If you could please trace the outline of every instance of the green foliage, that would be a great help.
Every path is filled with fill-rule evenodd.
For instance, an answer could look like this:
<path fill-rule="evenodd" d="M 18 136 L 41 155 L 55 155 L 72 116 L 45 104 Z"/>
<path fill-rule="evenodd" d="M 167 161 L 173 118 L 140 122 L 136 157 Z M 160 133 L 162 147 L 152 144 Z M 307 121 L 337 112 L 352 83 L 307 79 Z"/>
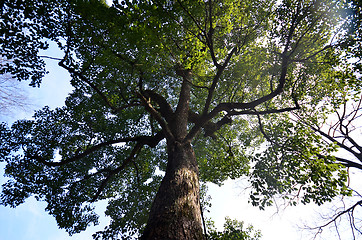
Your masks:
<path fill-rule="evenodd" d="M 254 125 L 254 127 L 250 125 L 246 119 L 237 119 L 232 126 L 226 125 L 223 129 L 219 130 L 217 135 L 212 138 L 201 135 L 195 140 L 194 147 L 199 164 L 200 172 L 200 177 L 202 181 L 211 182 L 220 185 L 229 178 L 232 179 L 236 179 L 248 173 L 249 169 L 249 160 L 252 156 L 251 151 L 254 145 L 258 144 L 259 137 Z M 235 131 L 235 129 L 243 129 L 243 131 Z"/>
<path fill-rule="evenodd" d="M 259 230 L 254 230 L 254 227 L 250 225 L 245 228 L 244 226 L 244 222 L 235 220 L 231 220 L 228 216 L 227 218 L 226 216 L 224 226 L 224 230 L 221 232 L 216 230 L 212 221 L 209 222 L 208 239 L 213 240 L 256 240 L 260 239 L 262 235 L 261 234 Z"/>
<path fill-rule="evenodd" d="M 66 17 L 65 9 L 68 1 L 55 1 L 20 0 L 16 1 L 3 1 L 0 5 L 0 16 L 1 20 L 0 35 L 2 36 L 0 40 L 1 52 L 1 57 L 10 60 L 0 66 L 0 74 L 9 73 L 14 76 L 19 80 L 31 80 L 30 85 L 35 86 L 39 85 L 45 73 L 45 64 L 42 58 L 38 56 L 39 50 L 43 50 L 48 48 L 47 40 L 59 41 L 64 34 L 64 23 L 63 19 Z"/>
<path fill-rule="evenodd" d="M 360 15 L 357 0 L 347 4 L 340 1 L 199 1 L 195 0 L 183 1 L 115 1 L 111 7 L 99 0 L 33 1 L 2 1 L 1 6 L 1 56 L 10 61 L 1 67 L 0 73 L 10 73 L 19 80 L 30 80 L 31 85 L 38 85 L 46 71 L 39 51 L 47 48 L 47 41 L 54 41 L 65 54 L 59 58 L 59 64 L 71 74 L 74 91 L 69 94 L 64 107 L 52 110 L 46 107 L 36 113 L 32 120 L 19 120 L 10 127 L 0 124 L 0 161 L 6 162 L 5 174 L 10 180 L 2 186 L 1 204 L 16 207 L 31 196 L 48 203 L 46 210 L 56 218 L 59 225 L 71 234 L 82 231 L 89 225 L 98 223 L 98 217 L 93 208 L 94 201 L 109 199 L 106 215 L 112 218 L 111 224 L 103 231 L 95 234 L 95 239 L 113 239 L 120 235 L 126 239 L 139 235 L 146 224 L 148 211 L 161 181 L 161 172 L 166 170 L 167 156 L 166 126 L 174 127 L 174 113 L 180 104 L 181 86 L 187 81 L 191 88 L 191 97 L 187 101 L 189 107 L 188 130 L 199 166 L 201 181 L 220 184 L 228 178 L 235 179 L 248 174 L 254 191 L 250 202 L 263 208 L 272 204 L 274 196 L 280 196 L 293 205 L 300 201 L 306 203 L 313 201 L 319 205 L 339 194 L 349 195 L 346 185 L 346 173 L 333 157 L 336 146 L 325 144 L 311 129 L 299 123 L 303 121 L 314 123 L 325 120 L 332 106 L 338 106 L 349 98 L 357 96 L 362 82 L 354 72 L 360 68 Z M 243 232 L 243 224 L 228 220 L 224 232 L 211 231 L 212 239 L 258 239 L 260 234 L 248 228 Z M 191 72 L 191 80 L 184 80 L 185 71 Z M 297 111 L 302 120 L 293 116 L 290 111 Z M 345 61 L 357 57 L 357 61 L 352 63 Z M 339 25 L 346 34 L 338 33 Z"/>
<path fill-rule="evenodd" d="M 348 7 L 341 10 L 346 18 L 346 20 L 343 26 L 344 31 L 339 34 L 342 35 L 340 43 L 341 45 L 341 49 L 345 52 L 347 60 L 353 58 L 353 70 L 359 72 L 361 75 L 362 69 L 362 32 L 361 28 L 362 24 L 362 3 L 357 0 L 346 1 Z"/>
<path fill-rule="evenodd" d="M 337 148 L 335 145 L 324 143 L 321 137 L 306 126 L 292 121 L 288 116 L 272 116 L 274 124 L 266 125 L 264 130 L 271 143 L 267 146 L 265 151 L 256 154 L 253 160 L 255 163 L 251 176 L 251 182 L 253 189 L 250 200 L 253 205 L 258 206 L 262 209 L 273 204 L 273 199 L 278 196 L 284 199 L 287 204 L 294 205 L 300 202 L 304 204 L 308 203 L 312 201 L 319 205 L 327 201 L 331 201 L 336 195 L 350 195 L 351 191 L 346 186 L 347 174 L 342 165 L 337 164 L 333 156 Z"/>

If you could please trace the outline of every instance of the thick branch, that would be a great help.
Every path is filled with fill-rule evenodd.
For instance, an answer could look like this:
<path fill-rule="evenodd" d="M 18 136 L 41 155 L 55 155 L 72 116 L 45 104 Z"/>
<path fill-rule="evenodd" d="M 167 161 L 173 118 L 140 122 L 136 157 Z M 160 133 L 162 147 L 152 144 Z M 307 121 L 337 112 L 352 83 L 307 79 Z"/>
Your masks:
<path fill-rule="evenodd" d="M 183 69 L 181 66 L 176 69 L 176 73 L 183 78 L 179 99 L 175 112 L 175 115 L 174 120 L 172 123 L 172 129 L 174 134 L 178 141 L 179 140 L 183 140 L 187 134 L 187 129 L 189 109 L 191 93 L 191 70 L 187 69 Z"/>
<path fill-rule="evenodd" d="M 222 118 L 222 119 L 215 123 L 212 123 L 213 126 L 211 127 L 210 128 L 211 122 L 208 122 L 204 127 L 205 131 L 205 135 L 208 136 L 215 138 L 215 137 L 214 133 L 218 131 L 221 127 L 227 124 L 231 124 L 232 122 L 231 116 L 227 115 Z"/>
<path fill-rule="evenodd" d="M 172 141 L 175 139 L 167 123 L 168 122 L 165 122 L 161 115 L 141 93 L 137 93 L 142 102 L 142 103 L 146 109 L 152 116 L 160 125 L 166 138 L 171 141 Z"/>
<path fill-rule="evenodd" d="M 272 99 L 281 93 L 283 90 L 286 80 L 287 67 L 288 63 L 285 58 L 283 62 L 281 76 L 280 78 L 278 87 L 273 91 L 268 94 L 253 101 L 246 103 L 237 103 L 239 102 L 231 103 L 221 103 L 217 106 L 209 113 L 209 117 L 213 117 L 217 115 L 219 113 L 223 111 L 229 112 L 235 110 L 249 109 L 253 109 L 257 106 Z"/>
<path fill-rule="evenodd" d="M 209 136 L 210 137 L 215 138 L 215 137 L 214 133 L 218 131 L 224 125 L 232 123 L 232 120 L 229 115 L 227 115 L 222 118 L 222 119 L 215 123 L 211 121 L 207 122 L 203 127 L 203 128 L 205 132 L 205 136 Z M 201 117 L 200 115 L 190 111 L 189 114 L 189 122 L 193 123 L 197 123 Z"/>
<path fill-rule="evenodd" d="M 173 117 L 173 110 L 172 108 L 163 96 L 157 93 L 152 90 L 146 90 L 141 93 L 147 98 L 151 98 L 152 101 L 156 102 L 159 106 L 160 110 L 158 111 L 160 112 L 162 117 L 166 119 L 167 122 L 171 122 L 171 121 Z"/>
<path fill-rule="evenodd" d="M 336 144 L 340 147 L 344 149 L 352 154 L 358 159 L 361 161 L 362 161 L 362 153 L 359 153 L 348 147 L 346 145 L 339 142 L 336 139 L 322 131 L 321 129 L 310 126 L 312 129 L 313 130 L 317 132 L 321 135 L 326 138 L 331 142 L 335 143 Z"/>
<path fill-rule="evenodd" d="M 108 146 L 114 144 L 125 142 L 135 142 L 152 147 L 155 147 L 164 137 L 163 133 L 162 132 L 158 132 L 155 136 L 142 136 L 125 138 L 121 138 L 108 141 L 95 145 L 87 149 L 83 152 L 79 154 L 64 160 L 62 160 L 58 162 L 50 162 L 41 157 L 42 156 L 28 154 L 27 157 L 28 157 L 37 161 L 49 167 L 53 167 L 62 166 L 69 163 L 77 161 L 98 150 L 106 146 Z"/>
<path fill-rule="evenodd" d="M 341 164 L 346 167 L 351 167 L 356 168 L 362 170 L 362 164 L 357 163 L 349 160 L 337 157 L 334 158 Z"/>

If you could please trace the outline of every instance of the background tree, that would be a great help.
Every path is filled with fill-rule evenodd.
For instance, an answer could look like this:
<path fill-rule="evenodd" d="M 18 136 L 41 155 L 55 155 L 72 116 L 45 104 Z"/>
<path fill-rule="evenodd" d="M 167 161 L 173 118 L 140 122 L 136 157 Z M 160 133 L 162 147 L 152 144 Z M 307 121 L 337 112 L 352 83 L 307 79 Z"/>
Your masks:
<path fill-rule="evenodd" d="M 311 201 L 321 204 L 339 194 L 349 194 L 346 184 L 347 174 L 329 155 L 335 148 L 324 144 L 310 131 L 292 122 L 289 112 L 315 105 L 340 90 L 346 63 L 340 58 L 342 46 L 355 46 L 356 42 L 343 42 L 339 33 L 341 22 L 348 18 L 348 5 L 339 1 L 166 1 L 114 1 L 111 8 L 101 1 L 3 1 L 1 7 L 2 28 L 1 35 L 2 56 L 13 61 L 1 68 L 1 73 L 11 73 L 20 80 L 31 80 L 31 85 L 39 85 L 45 72 L 43 57 L 58 59 L 59 65 L 71 73 L 74 90 L 67 99 L 65 107 L 52 110 L 45 108 L 37 112 L 32 120 L 18 120 L 10 128 L 1 124 L 0 158 L 7 163 L 5 171 L 10 180 L 2 186 L 1 204 L 15 207 L 31 196 L 48 203 L 46 210 L 57 219 L 58 225 L 72 234 L 82 231 L 90 224 L 98 224 L 92 203 L 108 198 L 106 214 L 113 219 L 104 231 L 95 234 L 95 238 L 111 239 L 121 235 L 124 239 L 139 236 L 143 239 L 203 239 L 199 187 L 200 181 L 220 184 L 227 178 L 236 178 L 249 173 L 255 191 L 251 197 L 252 203 L 262 208 L 273 203 L 270 198 L 277 194 L 298 195 L 304 203 Z M 39 56 L 39 50 L 47 48 L 49 40 L 55 41 L 64 52 L 64 57 Z M 256 151 L 254 147 L 262 145 L 266 141 L 264 148 Z"/>
<path fill-rule="evenodd" d="M 335 162 L 341 164 L 347 168 L 349 172 L 360 173 L 362 169 L 362 162 L 361 127 L 360 119 L 362 115 L 362 98 L 360 89 L 350 89 L 346 86 L 341 93 L 334 96 L 329 103 L 324 104 L 326 107 L 327 117 L 321 117 L 317 120 L 313 122 L 309 121 L 304 121 L 302 116 L 296 115 L 297 119 L 315 132 L 325 143 L 335 145 L 337 152 L 333 154 Z M 350 187 L 351 180 L 349 178 L 348 183 L 349 188 L 353 191 L 353 197 L 342 198 L 342 207 L 333 209 L 333 213 L 323 219 L 323 224 L 317 227 L 311 229 L 316 230 L 317 234 L 322 233 L 323 229 L 330 225 L 334 225 L 340 239 L 339 230 L 341 224 L 336 224 L 343 218 L 348 221 L 351 228 L 351 238 L 355 239 L 362 234 L 359 215 L 357 209 L 362 206 L 362 197 L 358 190 Z"/>
<path fill-rule="evenodd" d="M 260 231 L 254 229 L 252 226 L 244 227 L 244 222 L 241 222 L 236 220 L 232 220 L 226 216 L 225 220 L 224 229 L 222 232 L 216 230 L 212 221 L 209 224 L 209 233 L 208 239 L 213 240 L 228 240 L 232 239 L 245 240 L 256 240 L 260 239 L 262 235 L 261 235 Z"/>
<path fill-rule="evenodd" d="M 21 86 L 19 82 L 9 74 L 2 74 L 0 77 L 0 111 L 2 116 L 13 114 L 15 110 L 26 110 L 30 105 L 28 97 L 26 91 L 23 86 Z M 0 58 L 0 65 L 5 65 L 5 60 Z"/>

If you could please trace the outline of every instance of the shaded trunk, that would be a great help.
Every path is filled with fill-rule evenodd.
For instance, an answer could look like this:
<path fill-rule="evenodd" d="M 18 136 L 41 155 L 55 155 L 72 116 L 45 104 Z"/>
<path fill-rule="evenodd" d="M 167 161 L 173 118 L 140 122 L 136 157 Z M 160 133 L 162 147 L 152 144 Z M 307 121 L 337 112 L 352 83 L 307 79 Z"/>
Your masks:
<path fill-rule="evenodd" d="M 199 184 L 199 173 L 196 158 L 190 142 L 184 140 L 187 134 L 187 130 L 191 83 L 191 71 L 179 68 L 176 73 L 183 78 L 178 105 L 171 121 L 168 122 L 171 133 L 168 134 L 169 138 L 167 140 L 168 161 L 165 175 L 162 181 L 151 208 L 147 225 L 142 235 L 141 239 L 146 240 L 183 240 L 199 240 L 203 239 L 200 205 Z"/>
<path fill-rule="evenodd" d="M 156 239 L 162 240 L 171 239 L 187 239 L 194 240 L 203 239 L 199 195 L 199 177 L 198 168 L 195 155 L 190 144 L 181 144 L 176 142 L 168 145 L 168 163 L 166 173 L 163 179 L 150 211 L 149 219 L 145 230 L 141 239 L 147 240 Z"/>

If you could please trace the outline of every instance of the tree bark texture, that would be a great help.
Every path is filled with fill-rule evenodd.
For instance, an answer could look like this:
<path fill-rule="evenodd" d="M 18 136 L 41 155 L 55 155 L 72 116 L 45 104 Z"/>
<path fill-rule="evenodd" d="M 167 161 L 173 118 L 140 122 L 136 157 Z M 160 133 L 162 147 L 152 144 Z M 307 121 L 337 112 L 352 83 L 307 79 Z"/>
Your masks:
<path fill-rule="evenodd" d="M 195 154 L 190 144 L 181 144 L 176 142 L 168 145 L 168 163 L 166 173 L 161 183 L 160 187 L 152 205 L 147 225 L 141 239 L 146 240 L 186 239 L 193 240 L 203 239 L 199 195 L 199 174 Z"/>
<path fill-rule="evenodd" d="M 161 183 L 151 208 L 149 216 L 148 222 L 141 238 L 143 240 L 199 240 L 203 239 L 202 225 L 200 205 L 199 182 L 199 173 L 198 166 L 195 155 L 190 142 L 185 140 L 187 134 L 188 116 L 189 111 L 191 72 L 181 68 L 177 70 L 177 74 L 183 78 L 178 105 L 172 117 L 167 116 L 167 122 L 170 132 L 166 136 L 167 141 L 168 161 L 165 175 Z"/>

